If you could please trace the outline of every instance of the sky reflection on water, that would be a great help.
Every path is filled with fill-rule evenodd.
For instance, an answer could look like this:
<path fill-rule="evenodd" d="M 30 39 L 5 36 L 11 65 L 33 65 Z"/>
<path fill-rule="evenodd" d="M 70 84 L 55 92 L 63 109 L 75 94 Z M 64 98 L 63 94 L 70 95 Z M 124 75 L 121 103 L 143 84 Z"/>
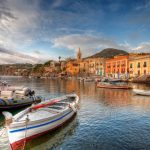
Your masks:
<path fill-rule="evenodd" d="M 37 150 L 98 150 L 129 150 L 134 149 L 138 150 L 145 149 L 150 149 L 150 143 L 149 145 L 150 137 L 150 97 L 138 96 L 133 94 L 131 90 L 102 89 L 97 89 L 94 83 L 81 83 L 74 79 L 72 80 L 57 80 L 35 79 L 31 79 L 17 78 L 11 77 L 6 79 L 7 81 L 13 84 L 30 86 L 31 88 L 35 89 L 36 93 L 45 97 L 50 98 L 58 96 L 75 91 L 79 95 L 80 99 L 80 108 L 76 117 L 69 123 L 63 127 L 53 133 L 49 133 L 45 135 L 33 140 L 28 144 L 26 149 Z M 150 89 L 150 85 L 145 85 L 133 84 L 133 86 L 143 89 Z"/>

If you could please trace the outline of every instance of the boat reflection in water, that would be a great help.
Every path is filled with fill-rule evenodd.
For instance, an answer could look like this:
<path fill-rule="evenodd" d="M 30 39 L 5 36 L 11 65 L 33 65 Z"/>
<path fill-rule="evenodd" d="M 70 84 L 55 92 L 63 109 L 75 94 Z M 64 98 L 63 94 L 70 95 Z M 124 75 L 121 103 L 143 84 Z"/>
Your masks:
<path fill-rule="evenodd" d="M 131 97 L 132 93 L 130 91 L 114 89 L 113 90 L 111 89 L 101 89 L 99 92 L 99 96 L 101 96 L 103 101 L 106 105 L 115 106 L 115 107 L 120 106 L 125 106 L 130 104 L 131 102 Z"/>
<path fill-rule="evenodd" d="M 28 150 L 28 149 L 33 150 L 45 150 L 60 149 L 63 142 L 69 138 L 73 135 L 75 134 L 76 130 L 77 127 L 79 123 L 78 124 L 78 120 L 77 116 L 75 116 L 70 120 L 68 121 L 70 122 L 65 123 L 63 126 L 56 130 L 52 132 L 46 134 L 38 138 L 31 140 L 33 141 L 28 142 L 25 149 Z"/>
<path fill-rule="evenodd" d="M 99 91 L 99 95 L 103 98 L 103 102 L 107 105 L 117 107 L 130 106 L 128 105 L 135 107 L 135 106 L 142 107 L 150 108 L 150 98 L 148 97 L 136 95 L 131 91 L 117 90 L 106 89 L 102 89 Z"/>

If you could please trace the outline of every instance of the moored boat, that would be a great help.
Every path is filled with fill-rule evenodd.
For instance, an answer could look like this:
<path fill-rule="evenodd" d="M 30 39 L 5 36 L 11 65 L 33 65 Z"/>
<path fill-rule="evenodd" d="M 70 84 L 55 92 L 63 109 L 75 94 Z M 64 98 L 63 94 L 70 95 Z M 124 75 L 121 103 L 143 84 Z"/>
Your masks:
<path fill-rule="evenodd" d="M 28 108 L 13 116 L 8 112 L 3 112 L 4 116 L 5 116 L 6 126 L 8 136 L 10 144 L 12 148 L 12 150 L 16 150 L 21 147 L 24 146 L 25 142 L 26 142 L 47 132 L 51 131 L 57 128 L 62 125 L 69 120 L 76 114 L 77 110 L 77 106 L 79 101 L 79 97 L 75 94 L 70 94 L 65 96 L 42 102 L 34 106 L 32 106 Z"/>
<path fill-rule="evenodd" d="M 133 92 L 138 95 L 149 96 L 150 96 L 150 90 L 145 90 L 137 89 L 133 89 Z"/>
<path fill-rule="evenodd" d="M 101 82 L 101 78 L 100 77 L 96 77 L 95 79 L 95 83 Z"/>
<path fill-rule="evenodd" d="M 114 84 L 107 82 L 99 82 L 97 85 L 98 88 L 102 88 L 115 89 L 132 89 L 132 87 L 128 85 L 120 84 Z"/>
<path fill-rule="evenodd" d="M 120 79 L 113 78 L 115 79 L 112 78 L 107 79 L 110 81 L 108 82 L 122 82 L 122 80 Z"/>
<path fill-rule="evenodd" d="M 82 81 L 87 82 L 93 82 L 94 81 L 93 78 L 87 77 L 82 79 L 84 80 Z"/>
<path fill-rule="evenodd" d="M 35 97 L 35 92 L 30 89 L 27 87 L 14 87 L 12 86 L 0 91 L 0 111 L 4 110 L 11 109 L 19 108 L 31 105 L 32 103 L 36 103 L 41 102 L 41 98 L 39 97 Z"/>

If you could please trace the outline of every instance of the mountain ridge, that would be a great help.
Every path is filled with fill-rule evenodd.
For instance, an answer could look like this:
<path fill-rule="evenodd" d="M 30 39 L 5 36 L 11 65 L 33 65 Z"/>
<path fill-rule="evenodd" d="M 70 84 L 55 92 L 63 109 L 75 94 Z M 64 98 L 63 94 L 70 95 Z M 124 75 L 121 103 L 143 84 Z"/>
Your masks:
<path fill-rule="evenodd" d="M 108 49 L 103 49 L 103 50 L 93 55 L 86 57 L 87 58 L 99 58 L 97 57 L 106 58 L 111 58 L 117 55 L 128 55 L 129 53 L 124 50 L 121 50 L 113 48 L 106 48 Z"/>

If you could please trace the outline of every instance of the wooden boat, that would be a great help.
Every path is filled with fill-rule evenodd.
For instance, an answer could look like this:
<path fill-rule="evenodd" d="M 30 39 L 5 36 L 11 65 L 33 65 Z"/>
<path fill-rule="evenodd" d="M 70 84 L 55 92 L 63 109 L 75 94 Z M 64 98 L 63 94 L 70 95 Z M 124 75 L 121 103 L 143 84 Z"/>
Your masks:
<path fill-rule="evenodd" d="M 131 89 L 132 87 L 127 85 L 119 84 L 114 84 L 107 82 L 99 82 L 97 85 L 98 88 L 102 88 L 115 89 Z"/>
<path fill-rule="evenodd" d="M 57 128 L 62 125 L 70 119 L 76 114 L 77 110 L 77 106 L 79 101 L 79 97 L 75 94 L 72 94 L 42 102 L 34 106 L 32 106 L 28 108 L 13 116 L 12 115 L 11 113 L 7 112 L 3 112 L 4 116 L 5 116 L 6 126 L 7 131 L 10 144 L 12 148 L 12 150 L 17 150 L 17 149 L 22 147 L 24 143 L 47 132 L 51 131 Z"/>
<path fill-rule="evenodd" d="M 34 93 L 35 92 L 30 89 L 26 87 L 20 88 L 22 87 L 14 87 L 10 86 L 12 87 L 7 87 L 7 89 L 1 90 L 0 93 L 0 111 L 4 110 L 11 109 L 19 108 L 31 105 L 32 103 L 36 103 L 41 102 L 41 98 L 39 97 L 35 97 Z"/>
<path fill-rule="evenodd" d="M 150 90 L 143 90 L 137 89 L 133 89 L 133 92 L 138 95 L 150 96 Z"/>

